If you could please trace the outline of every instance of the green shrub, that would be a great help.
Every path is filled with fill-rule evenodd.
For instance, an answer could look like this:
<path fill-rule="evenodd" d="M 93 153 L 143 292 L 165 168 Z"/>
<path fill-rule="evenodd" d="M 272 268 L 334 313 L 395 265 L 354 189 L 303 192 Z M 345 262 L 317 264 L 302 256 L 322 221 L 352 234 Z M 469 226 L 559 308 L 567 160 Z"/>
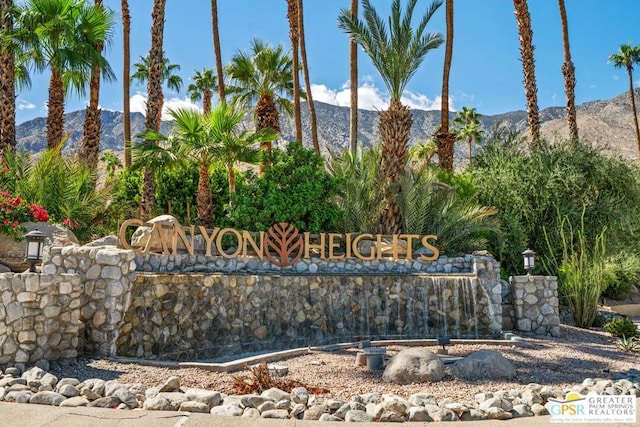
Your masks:
<path fill-rule="evenodd" d="M 424 167 L 415 169 L 406 169 L 399 179 L 399 191 L 396 195 L 402 218 L 402 228 L 405 233 L 425 235 L 430 234 L 438 236 L 436 244 L 442 254 L 453 255 L 464 253 L 469 253 L 475 250 L 486 249 L 489 235 L 498 231 L 498 225 L 494 217 L 496 212 L 493 208 L 479 205 L 470 194 L 463 196 L 458 193 L 454 187 L 439 181 L 436 174 L 431 168 Z"/>
<path fill-rule="evenodd" d="M 637 327 L 629 317 L 624 316 L 612 319 L 612 320 L 604 325 L 605 330 L 612 335 L 619 338 L 624 337 L 629 338 L 634 337 L 639 335 L 638 332 Z"/>
<path fill-rule="evenodd" d="M 609 261 L 607 267 L 609 274 L 609 278 L 607 287 L 603 293 L 603 296 L 615 300 L 621 300 L 626 298 L 631 295 L 631 291 L 638 282 L 640 275 L 640 258 L 634 254 L 620 254 Z"/>
<path fill-rule="evenodd" d="M 543 230 L 558 230 L 565 216 L 573 225 L 583 221 L 586 239 L 592 242 L 606 225 L 607 229 L 607 244 L 608 256 L 623 252 L 638 253 L 640 241 L 637 237 L 640 232 L 640 177 L 637 166 L 619 157 L 607 156 L 583 142 L 559 142 L 552 144 L 541 141 L 529 151 L 524 150 L 525 145 L 513 138 L 499 138 L 492 139 L 480 150 L 470 169 L 481 205 L 496 206 L 503 233 L 491 236 L 491 252 L 495 254 L 501 263 L 501 267 L 511 274 L 522 274 L 522 259 L 520 254 L 527 247 L 542 255 L 549 250 L 559 265 L 562 258 L 562 243 L 557 233 L 550 234 L 551 245 L 547 245 Z M 558 271 L 544 271 L 545 274 L 556 275 Z"/>
<path fill-rule="evenodd" d="M 274 149 L 269 161 L 270 165 L 260 177 L 248 176 L 246 185 L 238 187 L 232 201 L 229 217 L 230 222 L 235 228 L 259 231 L 265 230 L 275 223 L 288 222 L 302 231 L 316 232 L 337 230 L 344 213 L 334 201 L 340 181 L 329 174 L 325 169 L 323 159 L 311 150 L 303 148 L 298 142 L 291 142 L 285 150 Z"/>
<path fill-rule="evenodd" d="M 591 327 L 595 318 L 601 295 L 606 285 L 606 271 L 605 256 L 606 250 L 604 229 L 593 240 L 589 240 L 585 232 L 585 225 L 582 221 L 579 228 L 574 227 L 568 217 L 563 217 L 558 233 L 561 244 L 562 256 L 559 263 L 552 255 L 550 235 L 545 228 L 544 233 L 549 249 L 543 261 L 548 270 L 557 271 L 559 276 L 559 295 L 569 307 L 576 326 L 584 328 Z"/>

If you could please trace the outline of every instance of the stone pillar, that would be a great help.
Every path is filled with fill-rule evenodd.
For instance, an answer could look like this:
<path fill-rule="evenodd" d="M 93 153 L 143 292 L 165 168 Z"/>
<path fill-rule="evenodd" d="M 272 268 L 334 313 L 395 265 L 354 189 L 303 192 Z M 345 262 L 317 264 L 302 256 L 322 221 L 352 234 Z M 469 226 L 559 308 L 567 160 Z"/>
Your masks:
<path fill-rule="evenodd" d="M 559 336 L 559 307 L 557 278 L 553 276 L 527 276 L 514 276 L 510 277 L 510 282 L 512 289 L 512 299 L 515 310 L 515 325 L 517 330 L 525 332 L 532 332 L 538 335 L 550 335 L 555 337 Z"/>
<path fill-rule="evenodd" d="M 45 363 L 63 359 L 74 359 L 77 355 L 80 309 L 79 308 L 82 291 L 79 276 L 74 274 L 62 274 L 57 276 L 26 272 L 28 273 L 10 273 L 0 274 L 0 292 L 1 296 L 0 313 L 0 366 L 23 364 Z"/>

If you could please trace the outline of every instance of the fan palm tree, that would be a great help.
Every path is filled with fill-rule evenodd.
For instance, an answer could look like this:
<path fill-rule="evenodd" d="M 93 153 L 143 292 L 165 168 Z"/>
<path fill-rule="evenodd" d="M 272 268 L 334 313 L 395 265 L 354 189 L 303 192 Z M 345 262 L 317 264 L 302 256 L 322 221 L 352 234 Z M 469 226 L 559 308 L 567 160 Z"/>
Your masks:
<path fill-rule="evenodd" d="M 284 52 L 283 46 L 273 47 L 258 39 L 254 39 L 251 43 L 251 48 L 248 53 L 239 51 L 233 56 L 226 70 L 234 84 L 233 104 L 246 108 L 254 108 L 253 112 L 257 130 L 269 128 L 279 134 L 280 130 L 279 116 L 281 110 L 290 115 L 293 113 L 293 106 L 290 100 L 293 95 L 293 89 L 292 72 L 293 62 L 290 55 Z M 271 153 L 271 142 L 264 142 L 260 147 L 268 153 Z M 260 170 L 264 170 L 264 163 Z"/>
<path fill-rule="evenodd" d="M 212 28 L 214 49 L 217 75 L 219 79 L 218 89 L 219 97 L 221 103 L 226 103 L 225 86 L 221 53 L 221 49 L 219 33 L 217 4 L 217 0 L 211 0 L 212 20 Z"/>
<path fill-rule="evenodd" d="M 610 55 L 609 60 L 617 68 L 625 68 L 628 74 L 629 88 L 629 92 L 630 96 L 636 136 L 638 146 L 638 150 L 640 153 L 640 128 L 638 122 L 637 112 L 635 100 L 635 96 L 633 86 L 633 65 L 640 62 L 640 45 L 636 46 L 631 46 L 631 42 L 621 45 L 617 53 Z"/>
<path fill-rule="evenodd" d="M 130 61 L 131 57 L 130 52 L 130 32 L 131 24 L 130 13 L 128 4 L 128 0 L 121 0 L 121 8 L 123 31 L 123 72 L 122 76 L 123 94 L 123 121 L 124 153 L 125 167 L 128 168 L 131 166 L 131 128 L 130 105 Z"/>
<path fill-rule="evenodd" d="M 234 167 L 237 162 L 257 163 L 261 157 L 257 145 L 264 140 L 272 140 L 276 135 L 271 129 L 264 129 L 258 132 L 240 131 L 238 129 L 245 115 L 244 111 L 237 111 L 226 105 L 221 103 L 208 114 L 202 114 L 193 109 L 169 109 L 173 124 L 170 136 L 166 136 L 154 131 L 147 131 L 139 137 L 149 141 L 160 141 L 171 147 L 171 151 L 181 157 L 193 159 L 199 165 L 199 174 L 198 187 L 196 198 L 197 202 L 198 222 L 208 227 L 213 226 L 212 202 L 208 171 L 210 164 L 217 160 L 221 161 L 227 169 L 229 180 L 229 189 L 231 193 L 235 192 L 235 176 Z"/>
<path fill-rule="evenodd" d="M 64 117 L 64 94 L 70 89 L 76 90 L 80 95 L 84 95 L 91 70 L 97 65 L 105 79 L 114 79 L 115 75 L 104 56 L 95 48 L 99 43 L 108 41 L 113 20 L 111 12 L 106 8 L 88 4 L 83 0 L 30 0 L 24 6 L 16 22 L 16 36 L 37 70 L 42 71 L 48 68 L 50 72 L 48 107 L 48 114 L 46 123 L 47 135 L 47 147 L 54 148 L 63 141 Z"/>
<path fill-rule="evenodd" d="M 454 160 L 454 146 L 456 138 L 456 134 L 450 131 L 449 124 L 449 78 L 452 59 L 453 40 L 454 32 L 454 9 L 453 0 L 446 0 L 446 40 L 444 61 L 441 103 L 441 123 L 434 137 L 438 150 L 439 166 L 445 170 L 452 171 Z"/>
<path fill-rule="evenodd" d="M 320 154 L 320 150 L 318 138 L 317 125 L 317 120 L 315 108 L 311 91 L 311 86 L 307 58 L 304 25 L 303 0 L 298 0 L 298 17 L 300 53 L 306 92 L 306 99 L 309 110 L 311 131 L 312 143 L 314 150 L 317 154 Z"/>
<path fill-rule="evenodd" d="M 533 34 L 531 24 L 530 14 L 528 9 L 527 0 L 513 0 L 519 33 L 521 58 L 522 58 L 525 92 L 527 107 L 527 113 L 530 138 L 530 144 L 535 144 L 540 138 L 540 124 L 537 97 L 537 87 L 535 75 L 534 49 L 533 42 Z"/>
<path fill-rule="evenodd" d="M 472 144 L 474 140 L 477 141 L 481 138 L 481 132 L 482 134 L 481 125 L 479 119 L 480 115 L 476 111 L 476 109 L 463 106 L 461 111 L 458 112 L 454 118 L 454 124 L 456 125 L 457 137 L 458 140 L 466 140 L 468 145 L 468 157 L 470 163 L 472 160 Z"/>
<path fill-rule="evenodd" d="M 356 154 L 358 144 L 357 140 L 358 136 L 358 49 L 356 40 L 352 38 L 350 40 L 350 150 L 352 155 Z M 351 0 L 351 7 L 350 9 L 352 16 L 358 16 L 358 0 Z"/>
<path fill-rule="evenodd" d="M 203 103 L 203 113 L 207 114 L 211 112 L 212 98 L 212 91 L 216 90 L 218 86 L 217 79 L 212 69 L 203 68 L 202 72 L 196 70 L 192 78 L 193 82 L 187 88 L 187 93 L 189 94 L 192 101 L 196 102 L 202 99 Z"/>
<path fill-rule="evenodd" d="M 294 119 L 296 140 L 302 143 L 302 132 L 301 109 L 300 82 L 299 78 L 300 74 L 299 67 L 299 19 L 298 0 L 287 0 L 287 16 L 289 23 L 289 35 L 291 43 L 292 69 L 294 112 Z"/>
<path fill-rule="evenodd" d="M 575 102 L 575 87 L 576 83 L 575 76 L 575 68 L 571 58 L 567 19 L 565 4 L 564 0 L 558 0 L 561 19 L 563 40 L 564 62 L 562 66 L 562 71 L 564 78 L 565 92 L 567 105 L 566 109 L 570 140 L 578 140 L 578 132 Z"/>
<path fill-rule="evenodd" d="M 382 169 L 387 181 L 387 186 L 393 186 L 398 180 L 405 166 L 406 161 L 408 140 L 413 120 L 409 108 L 401 104 L 401 96 L 408 82 L 415 73 L 429 51 L 440 46 L 443 41 L 441 33 L 425 33 L 426 27 L 434 13 L 443 3 L 439 0 L 434 1 L 427 9 L 416 28 L 412 28 L 411 23 L 417 0 L 408 0 L 404 17 L 401 12 L 400 0 L 393 0 L 389 21 L 389 28 L 385 27 L 385 22 L 371 5 L 369 0 L 362 0 L 364 21 L 353 15 L 350 10 L 342 9 L 338 18 L 338 26 L 360 45 L 368 55 L 381 76 L 390 95 L 390 107 L 379 114 L 379 128 L 382 141 Z M 401 217 L 399 208 L 390 191 L 387 191 L 387 206 L 382 218 L 382 233 L 393 234 L 401 230 Z"/>
<path fill-rule="evenodd" d="M 91 73 L 89 83 L 89 103 L 86 109 L 85 120 L 83 130 L 81 157 L 86 160 L 89 167 L 95 169 L 98 163 L 99 150 L 101 130 L 101 112 L 99 106 L 99 102 L 101 71 L 98 63 L 95 63 L 91 69 Z M 107 42 L 111 39 L 113 29 L 115 25 L 115 18 L 112 12 L 105 15 L 110 20 L 106 24 L 108 28 L 106 38 Z M 95 46 L 96 51 L 101 55 L 104 45 L 104 40 L 98 40 Z M 94 3 L 97 8 L 104 8 L 102 0 L 95 0 Z"/>
<path fill-rule="evenodd" d="M 182 78 L 177 73 L 180 69 L 180 65 L 170 63 L 170 60 L 164 56 L 164 51 L 162 52 L 161 73 L 161 85 L 165 84 L 168 89 L 178 92 L 181 90 L 183 82 Z M 149 81 L 149 76 L 150 64 L 149 57 L 144 57 L 140 56 L 138 62 L 134 63 L 135 72 L 131 76 L 131 81 L 143 84 Z M 160 111 L 160 115 L 158 118 L 158 129 L 161 119 L 161 114 L 164 104 L 164 96 L 161 89 L 158 101 Z"/>
<path fill-rule="evenodd" d="M 228 172 L 229 190 L 231 194 L 235 193 L 235 174 L 234 167 L 239 162 L 257 164 L 260 160 L 259 144 L 277 139 L 276 132 L 268 127 L 254 132 L 247 130 L 240 131 L 239 127 L 246 114 L 244 110 L 235 110 L 228 106 L 222 104 L 212 111 L 210 115 L 205 117 L 205 124 L 209 137 L 215 144 L 215 157 L 224 164 Z"/>
<path fill-rule="evenodd" d="M 147 60 L 147 94 L 148 98 L 146 106 L 145 125 L 146 129 L 159 132 L 161 122 L 163 102 L 162 82 L 169 77 L 166 73 L 169 65 L 164 56 L 163 45 L 165 8 L 166 0 L 154 0 L 152 14 L 151 45 Z M 155 185 L 152 167 L 155 166 L 152 161 L 143 169 L 143 180 L 141 206 L 141 214 L 145 217 L 151 214 L 155 201 Z"/>

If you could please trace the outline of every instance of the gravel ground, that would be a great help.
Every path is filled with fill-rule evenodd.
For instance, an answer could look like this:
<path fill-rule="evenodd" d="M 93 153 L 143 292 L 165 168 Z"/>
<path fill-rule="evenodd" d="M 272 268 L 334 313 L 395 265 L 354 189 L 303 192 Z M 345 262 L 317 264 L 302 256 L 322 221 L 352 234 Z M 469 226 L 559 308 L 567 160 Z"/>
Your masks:
<path fill-rule="evenodd" d="M 639 374 L 640 355 L 636 353 L 624 353 L 616 348 L 611 337 L 603 330 L 585 330 L 561 324 L 561 338 L 548 338 L 525 336 L 526 342 L 516 345 L 453 345 L 448 347 L 450 355 L 462 356 L 481 349 L 498 350 L 515 365 L 517 376 L 513 381 L 465 381 L 446 376 L 442 382 L 415 384 L 400 386 L 381 382 L 382 371 L 371 371 L 364 367 L 355 365 L 356 348 L 329 353 L 321 352 L 281 360 L 275 363 L 289 367 L 289 374 L 286 378 L 296 380 L 313 387 L 323 387 L 329 390 L 325 398 L 347 399 L 354 395 L 372 392 L 383 393 L 392 393 L 405 397 L 418 392 L 430 393 L 439 400 L 449 398 L 460 403 L 472 403 L 476 393 L 520 388 L 529 383 L 537 383 L 563 390 L 580 383 L 586 378 L 610 378 L 615 374 Z M 179 376 L 182 387 L 196 387 L 233 394 L 233 375 L 249 376 L 248 371 L 229 373 L 217 373 L 195 368 L 183 369 L 171 369 L 116 362 L 104 359 L 80 359 L 77 363 L 67 366 L 57 366 L 49 370 L 59 378 L 70 377 L 80 379 L 99 378 L 127 383 L 141 383 L 147 386 L 157 386 L 171 376 Z M 387 355 L 393 355 L 403 348 L 399 346 L 388 346 Z"/>

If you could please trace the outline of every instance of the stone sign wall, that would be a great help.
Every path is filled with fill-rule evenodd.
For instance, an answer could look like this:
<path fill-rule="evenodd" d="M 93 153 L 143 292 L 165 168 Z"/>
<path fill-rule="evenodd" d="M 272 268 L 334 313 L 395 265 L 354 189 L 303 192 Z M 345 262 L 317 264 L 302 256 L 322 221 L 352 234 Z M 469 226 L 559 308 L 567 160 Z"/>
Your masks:
<path fill-rule="evenodd" d="M 304 259 L 286 270 L 250 257 L 229 259 L 196 255 L 172 255 L 142 254 L 108 245 L 87 247 L 51 247 L 45 254 L 41 273 L 0 274 L 1 297 L 0 314 L 0 365 L 72 358 L 78 353 L 170 358 L 215 357 L 237 352 L 321 344 L 360 337 L 427 338 L 447 333 L 453 337 L 495 337 L 503 329 L 502 308 L 503 297 L 498 262 L 487 256 L 440 257 L 437 261 L 410 260 L 340 260 Z M 557 327 L 557 287 L 553 294 L 554 278 L 544 278 L 542 287 L 522 283 L 522 292 L 512 295 L 514 311 L 518 313 L 517 325 L 537 333 L 556 334 Z"/>

